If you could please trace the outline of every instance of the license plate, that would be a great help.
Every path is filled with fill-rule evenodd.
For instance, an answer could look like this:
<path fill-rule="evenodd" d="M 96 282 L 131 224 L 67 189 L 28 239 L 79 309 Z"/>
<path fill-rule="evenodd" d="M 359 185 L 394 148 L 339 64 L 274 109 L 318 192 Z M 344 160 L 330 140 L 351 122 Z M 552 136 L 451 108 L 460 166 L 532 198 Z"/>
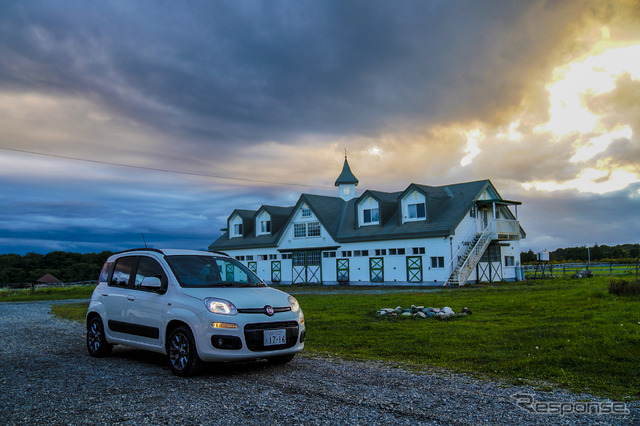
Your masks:
<path fill-rule="evenodd" d="M 286 344 L 286 330 L 282 329 L 276 330 L 264 330 L 264 346 L 269 346 Z"/>

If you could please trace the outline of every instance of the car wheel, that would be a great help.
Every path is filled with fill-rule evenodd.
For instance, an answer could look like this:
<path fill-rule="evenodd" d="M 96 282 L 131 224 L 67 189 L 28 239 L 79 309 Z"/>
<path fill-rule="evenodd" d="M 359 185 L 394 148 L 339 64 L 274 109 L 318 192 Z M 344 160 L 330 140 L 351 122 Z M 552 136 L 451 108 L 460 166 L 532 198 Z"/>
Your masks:
<path fill-rule="evenodd" d="M 192 333 L 187 327 L 179 326 L 172 331 L 170 335 L 168 344 L 169 366 L 174 374 L 180 376 L 189 376 L 197 374 L 201 369 L 202 363 L 197 354 L 196 345 Z"/>
<path fill-rule="evenodd" d="M 92 317 L 87 324 L 87 334 L 86 338 L 88 351 L 91 356 L 99 358 L 107 355 L 111 352 L 113 345 L 108 343 L 105 336 L 102 320 L 98 317 Z"/>
<path fill-rule="evenodd" d="M 295 356 L 295 354 L 293 355 L 286 355 L 274 357 L 267 358 L 268 362 L 269 362 L 274 365 L 282 365 L 287 363 L 293 360 Z"/>

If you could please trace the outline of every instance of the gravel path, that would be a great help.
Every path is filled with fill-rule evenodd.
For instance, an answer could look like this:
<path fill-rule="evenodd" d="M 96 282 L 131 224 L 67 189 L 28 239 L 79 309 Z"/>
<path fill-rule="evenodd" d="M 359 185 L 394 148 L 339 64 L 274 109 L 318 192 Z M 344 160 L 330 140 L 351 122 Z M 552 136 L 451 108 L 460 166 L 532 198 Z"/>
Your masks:
<path fill-rule="evenodd" d="M 0 303 L 0 423 L 5 424 L 257 424 L 607 424 L 640 424 L 640 406 L 638 402 L 627 404 L 629 415 L 550 415 L 532 414 L 515 405 L 514 393 L 529 394 L 537 401 L 584 401 L 585 396 L 560 391 L 548 393 L 439 372 L 410 372 L 390 366 L 299 356 L 287 366 L 272 366 L 259 362 L 209 367 L 202 376 L 186 379 L 172 376 L 163 356 L 138 350 L 116 347 L 111 357 L 100 359 L 89 358 L 85 346 L 83 325 L 55 319 L 49 313 L 51 303 Z"/>

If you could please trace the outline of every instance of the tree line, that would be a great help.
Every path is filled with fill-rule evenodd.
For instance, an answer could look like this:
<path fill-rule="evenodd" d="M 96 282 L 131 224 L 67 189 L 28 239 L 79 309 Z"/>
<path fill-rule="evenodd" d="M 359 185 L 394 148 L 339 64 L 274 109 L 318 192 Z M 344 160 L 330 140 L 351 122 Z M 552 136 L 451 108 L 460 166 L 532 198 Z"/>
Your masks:
<path fill-rule="evenodd" d="M 579 247 L 559 248 L 550 252 L 550 261 L 557 262 L 568 262 L 572 261 L 581 262 L 586 262 L 589 260 L 593 262 L 606 261 L 630 261 L 637 260 L 640 256 L 640 244 L 625 244 L 613 246 L 595 244 L 591 247 L 583 246 Z M 521 263 L 533 263 L 537 262 L 537 254 L 530 250 L 521 253 Z"/>
<path fill-rule="evenodd" d="M 39 278 L 48 273 L 54 276 L 63 282 L 97 281 L 103 264 L 113 252 L 105 251 L 98 253 L 88 253 L 84 254 L 59 251 L 54 251 L 47 254 L 28 253 L 22 256 L 17 254 L 8 254 L 0 255 L 0 284 L 21 283 L 35 283 Z"/>

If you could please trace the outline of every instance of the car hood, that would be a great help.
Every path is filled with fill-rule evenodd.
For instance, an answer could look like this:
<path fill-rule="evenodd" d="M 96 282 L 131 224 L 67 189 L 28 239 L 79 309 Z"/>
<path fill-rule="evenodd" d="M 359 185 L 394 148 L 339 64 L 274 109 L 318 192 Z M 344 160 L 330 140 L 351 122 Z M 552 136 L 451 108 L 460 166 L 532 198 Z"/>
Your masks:
<path fill-rule="evenodd" d="M 289 307 L 288 294 L 278 290 L 268 287 L 221 288 L 216 287 L 214 288 L 181 288 L 182 292 L 187 295 L 202 300 L 208 297 L 224 299 L 233 303 L 238 309 L 249 308 L 261 308 L 267 305 L 274 307 Z"/>

